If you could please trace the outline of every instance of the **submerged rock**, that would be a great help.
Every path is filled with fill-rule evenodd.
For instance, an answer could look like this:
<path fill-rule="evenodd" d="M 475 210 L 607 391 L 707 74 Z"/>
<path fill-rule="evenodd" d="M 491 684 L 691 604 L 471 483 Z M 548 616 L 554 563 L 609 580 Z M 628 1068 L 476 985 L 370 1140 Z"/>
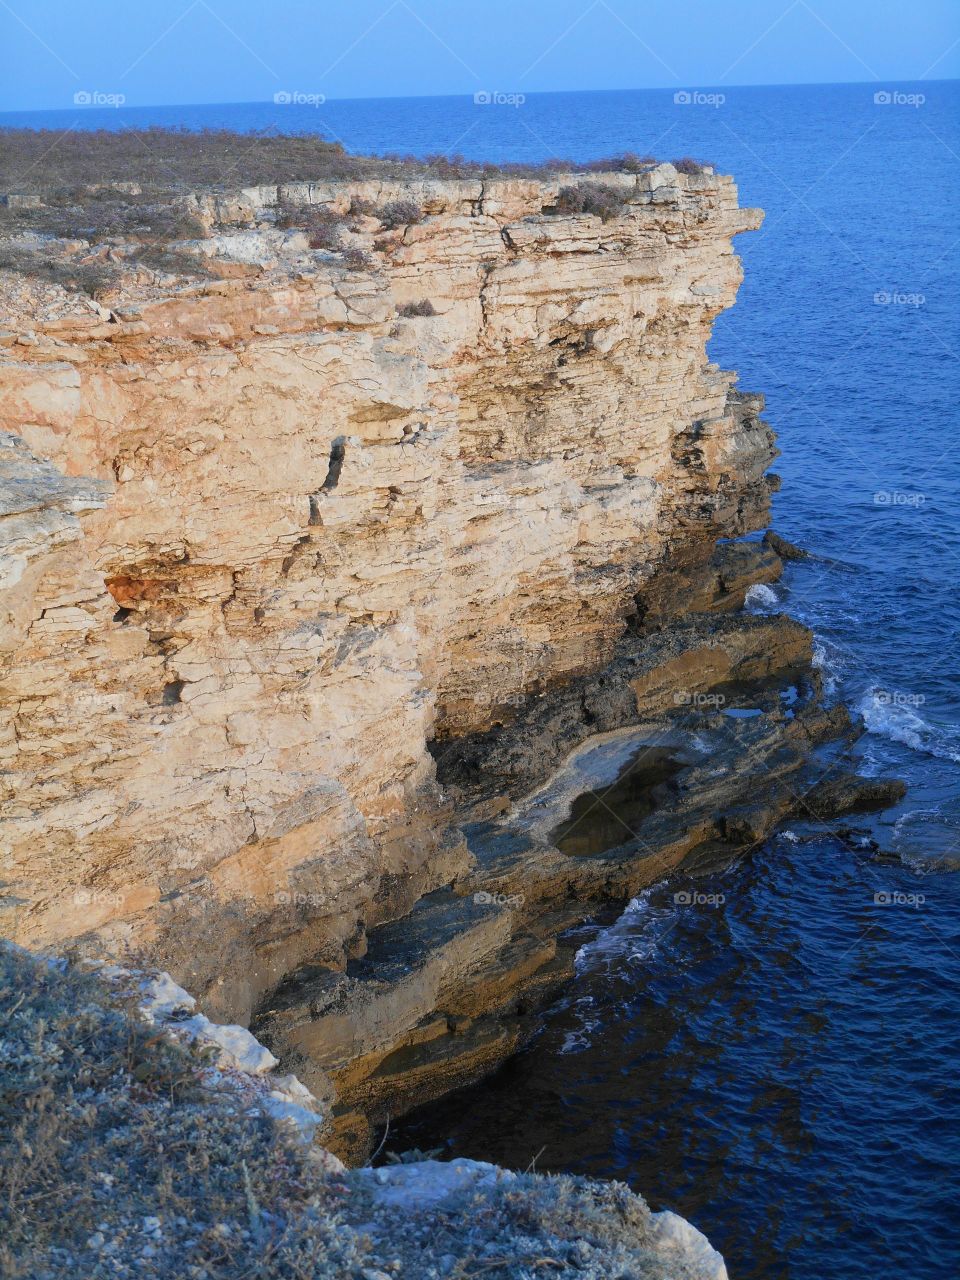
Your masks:
<path fill-rule="evenodd" d="M 798 561 L 810 558 L 810 553 L 783 538 L 771 529 L 764 533 L 763 543 L 767 546 L 782 560 L 791 561 Z"/>
<path fill-rule="evenodd" d="M 802 816 L 804 810 L 820 819 L 831 819 L 845 814 L 890 808 L 904 798 L 907 792 L 907 785 L 903 780 L 892 778 L 864 778 L 854 774 L 842 772 L 825 778 L 804 794 L 802 806 L 799 810 Z"/>

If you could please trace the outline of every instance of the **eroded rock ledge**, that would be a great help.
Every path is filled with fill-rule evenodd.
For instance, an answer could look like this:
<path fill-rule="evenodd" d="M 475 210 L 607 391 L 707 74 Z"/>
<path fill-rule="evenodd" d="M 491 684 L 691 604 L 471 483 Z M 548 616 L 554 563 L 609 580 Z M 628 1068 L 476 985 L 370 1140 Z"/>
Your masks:
<path fill-rule="evenodd" d="M 849 729 L 843 714 L 824 710 L 803 627 L 739 613 L 749 587 L 780 574 L 776 545 L 734 541 L 767 523 L 774 443 L 758 396 L 741 394 L 704 353 L 714 317 L 734 300 L 741 273 L 731 237 L 760 224 L 759 210 L 740 210 L 731 178 L 661 167 L 600 176 L 624 201 L 616 218 L 557 213 L 557 190 L 578 178 L 309 184 L 192 196 L 207 235 L 185 246 L 224 278 L 198 285 L 132 268 L 106 301 L 85 306 L 56 288 L 0 272 L 0 546 L 0 683 L 5 933 L 28 946 L 72 943 L 93 954 L 139 952 L 170 969 L 211 1015 L 250 1022 L 317 1092 L 331 1072 L 339 1098 L 329 1139 L 347 1155 L 368 1149 L 371 1124 L 494 1065 L 526 1035 L 532 1011 L 571 972 L 562 929 L 678 866 L 746 849 L 794 806 L 811 804 L 810 748 Z M 578 786 L 608 788 L 625 761 L 659 738 L 676 753 L 649 810 L 619 846 L 572 852 L 556 834 Z M 280 204 L 363 210 L 398 197 L 419 205 L 419 219 L 387 231 L 366 211 L 351 223 L 352 261 L 278 222 Z"/>

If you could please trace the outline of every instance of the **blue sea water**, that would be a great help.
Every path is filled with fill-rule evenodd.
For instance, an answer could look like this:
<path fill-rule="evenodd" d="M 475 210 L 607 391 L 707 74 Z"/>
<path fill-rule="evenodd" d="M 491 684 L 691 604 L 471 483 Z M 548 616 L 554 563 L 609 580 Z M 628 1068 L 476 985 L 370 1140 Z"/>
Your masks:
<path fill-rule="evenodd" d="M 743 203 L 766 209 L 764 229 L 737 240 L 747 275 L 736 307 L 719 319 L 709 353 L 722 366 L 739 370 L 743 388 L 763 391 L 782 453 L 773 525 L 813 554 L 753 607 L 785 609 L 814 628 L 825 675 L 833 692 L 863 714 L 868 731 L 857 746 L 862 772 L 898 774 L 911 784 L 905 802 L 864 826 L 889 857 L 881 860 L 809 825 L 777 836 L 739 865 L 696 886 L 722 903 L 678 907 L 672 883 L 650 889 L 611 929 L 584 935 L 577 978 L 537 1041 L 494 1077 L 410 1123 L 404 1137 L 457 1154 L 624 1179 L 653 1203 L 685 1213 L 725 1253 L 733 1280 L 937 1280 L 960 1273 L 960 1022 L 960 879 L 950 863 L 960 860 L 960 430 L 960 89 L 954 81 L 702 90 L 679 103 L 671 91 L 535 94 L 518 106 L 476 104 L 469 98 L 332 102 L 319 107 L 248 105 L 6 115 L 0 123 L 55 127 L 180 125 L 320 130 L 360 152 L 461 152 L 471 158 L 538 160 L 555 154 L 583 159 L 628 149 L 670 158 L 692 153 L 737 176 Z"/>

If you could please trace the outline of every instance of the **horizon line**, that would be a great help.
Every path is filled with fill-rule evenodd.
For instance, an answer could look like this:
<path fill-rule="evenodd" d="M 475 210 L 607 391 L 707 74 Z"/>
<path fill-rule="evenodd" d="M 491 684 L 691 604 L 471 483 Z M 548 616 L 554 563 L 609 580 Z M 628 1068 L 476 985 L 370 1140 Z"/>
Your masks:
<path fill-rule="evenodd" d="M 572 96 L 599 94 L 645 93 L 666 93 L 684 88 L 736 90 L 852 87 L 860 85 L 873 86 L 880 84 L 960 84 L 960 77 L 908 79 L 871 79 L 840 81 L 798 81 L 746 84 L 732 84 L 704 81 L 695 83 L 686 81 L 667 85 L 632 87 L 576 89 L 523 90 L 525 99 L 558 95 Z M 471 99 L 476 91 L 464 91 L 456 93 L 426 94 L 350 95 L 342 97 L 324 96 L 323 106 L 351 102 L 437 101 Z M 223 101 L 123 104 L 126 110 L 173 110 L 177 109 L 283 105 L 268 98 Z M 55 107 L 17 108 L 0 108 L 0 116 L 55 114 L 79 110 L 85 113 L 116 111 L 112 106 L 90 107 L 73 104 Z"/>

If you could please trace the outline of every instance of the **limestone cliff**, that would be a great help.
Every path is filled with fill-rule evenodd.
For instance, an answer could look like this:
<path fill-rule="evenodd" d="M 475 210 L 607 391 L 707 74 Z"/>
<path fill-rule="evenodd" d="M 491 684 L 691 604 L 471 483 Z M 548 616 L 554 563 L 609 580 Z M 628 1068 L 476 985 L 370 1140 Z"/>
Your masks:
<path fill-rule="evenodd" d="M 149 950 L 213 1012 L 246 1022 L 260 999 L 305 959 L 335 968 L 363 950 L 365 933 L 466 872 L 472 862 L 430 751 L 509 722 L 525 703 L 609 663 L 624 632 L 661 608 L 665 592 L 719 592 L 734 606 L 757 575 L 704 569 L 717 542 L 765 524 L 773 447 L 757 398 L 740 396 L 704 353 L 714 317 L 733 302 L 741 274 L 730 238 L 760 224 L 760 212 L 740 209 L 731 178 L 661 167 L 603 177 L 625 203 L 612 219 L 557 210 L 559 186 L 579 179 L 368 182 L 197 194 L 191 204 L 208 231 L 194 246 L 224 278 L 199 285 L 133 272 L 103 306 L 9 274 L 0 275 L 0 547 L 0 751 L 2 758 L 4 933 L 29 946 L 92 938 L 97 948 Z M 392 231 L 361 211 L 348 235 L 367 262 L 311 248 L 304 233 L 277 225 L 278 202 L 345 210 L 402 197 L 418 203 L 424 216 Z M 435 315 L 400 315 L 428 299 Z"/>

